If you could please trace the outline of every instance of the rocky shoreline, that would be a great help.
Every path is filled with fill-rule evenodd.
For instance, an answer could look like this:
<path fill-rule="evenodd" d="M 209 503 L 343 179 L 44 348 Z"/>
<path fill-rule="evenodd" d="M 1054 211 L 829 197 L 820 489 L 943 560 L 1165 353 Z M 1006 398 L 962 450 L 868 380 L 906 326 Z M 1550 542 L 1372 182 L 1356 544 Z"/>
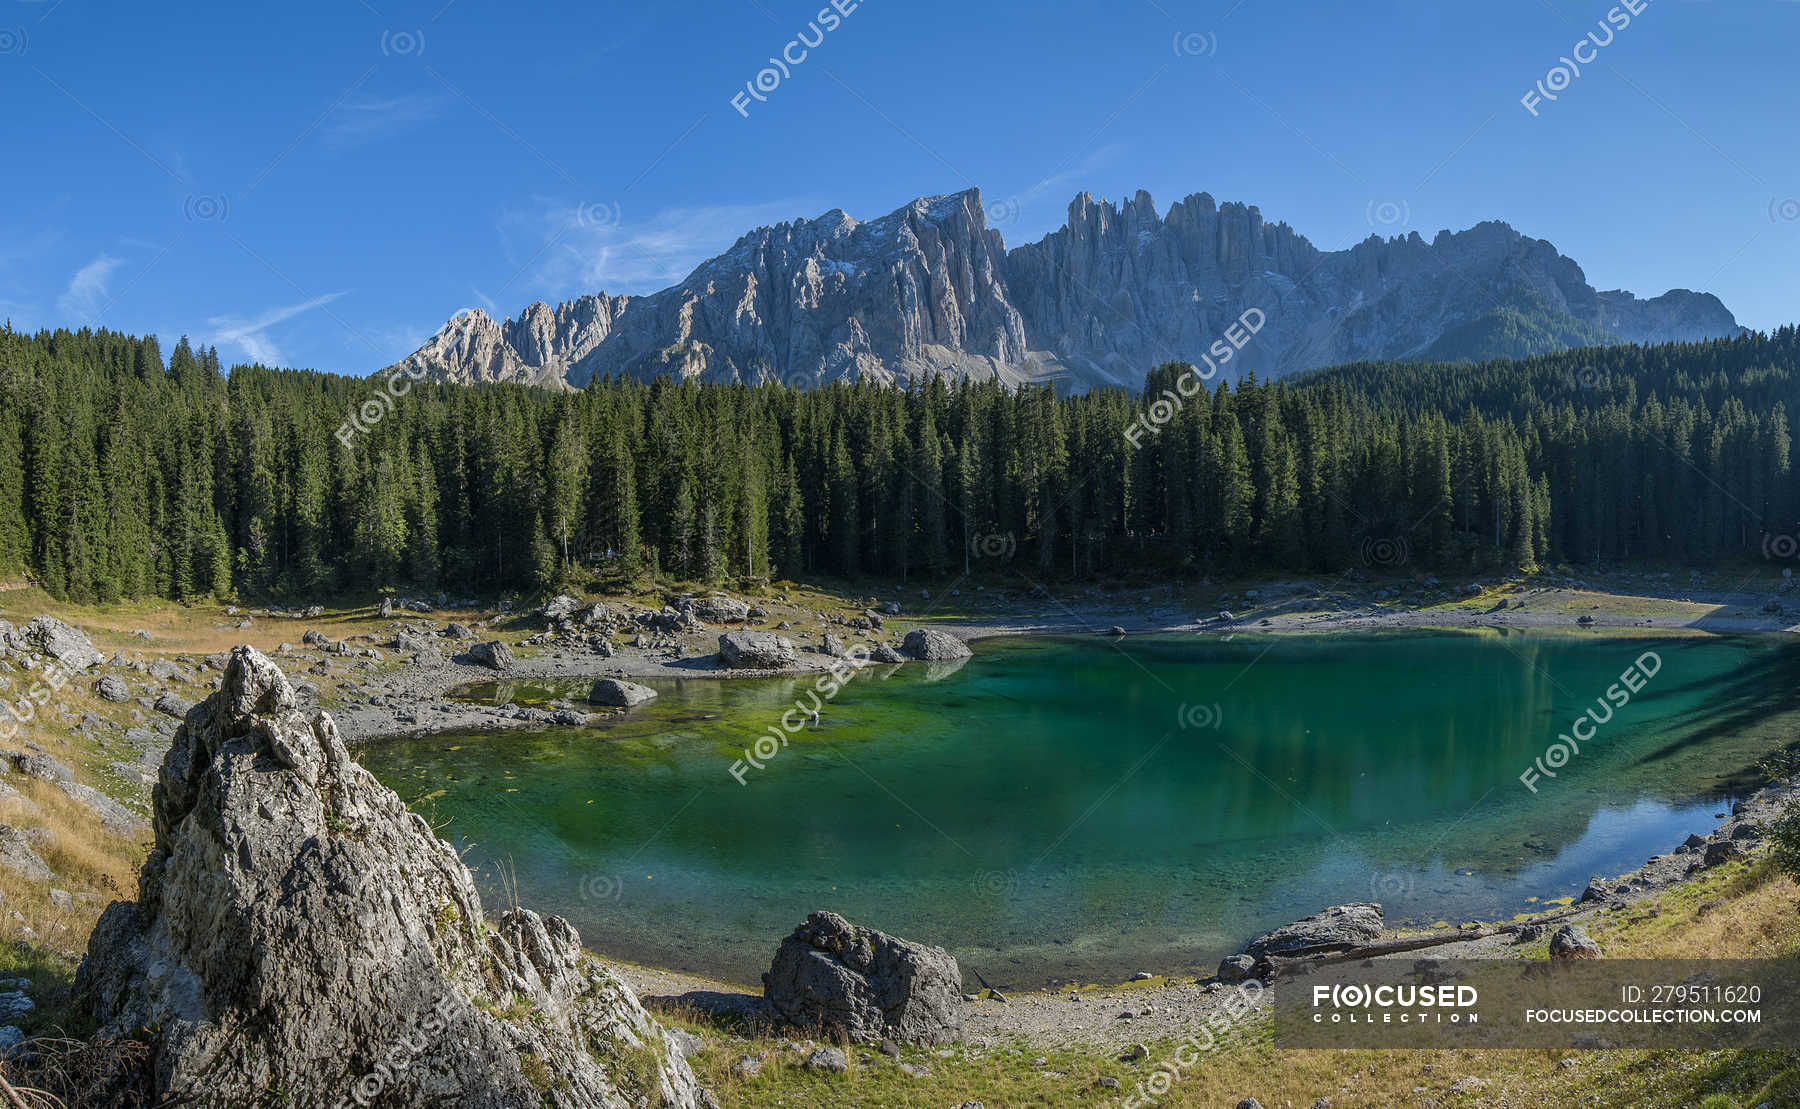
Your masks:
<path fill-rule="evenodd" d="M 549 627 L 514 644 L 543 653 L 518 655 L 502 671 L 435 648 L 414 654 L 415 665 L 374 676 L 349 698 L 332 705 L 347 743 L 354 745 L 449 732 L 541 727 L 552 724 L 554 712 L 456 702 L 448 694 L 460 687 L 487 681 L 600 680 L 717 680 L 812 676 L 839 666 L 839 655 L 858 647 L 872 665 L 907 662 L 887 621 L 911 622 L 898 604 L 870 601 L 860 615 L 813 613 L 775 601 L 756 605 L 719 595 L 651 613 L 558 597 L 536 613 Z M 1340 595 L 1313 582 L 1280 583 L 1218 596 L 1219 610 L 1203 616 L 1187 605 L 1161 603 L 1152 595 L 1100 598 L 1093 589 L 1065 599 L 1037 589 L 1008 611 L 947 613 L 930 621 L 931 629 L 967 643 L 1014 636 L 1069 634 L 1335 634 L 1389 630 L 1560 630 L 1571 633 L 1791 634 L 1796 628 L 1777 593 L 1662 589 L 1642 595 L 1610 592 L 1583 582 L 1551 587 L 1520 587 L 1474 608 L 1444 602 L 1483 594 L 1476 584 L 1455 589 L 1439 584 L 1403 597 L 1386 590 Z M 763 629 L 774 635 L 789 634 L 789 621 L 817 616 L 824 631 L 817 644 L 798 644 L 785 664 L 772 667 L 732 667 L 719 662 L 712 639 L 723 631 Z M 441 641 L 454 624 L 439 627 L 413 620 L 396 623 L 395 644 Z M 565 712 L 586 712 L 585 703 L 558 706 Z"/>
<path fill-rule="evenodd" d="M 1444 959 L 1515 959 L 1544 957 L 1554 931 L 1567 927 L 1585 941 L 1584 927 L 1607 915 L 1630 916 L 1643 903 L 1712 867 L 1759 853 L 1763 833 L 1782 805 L 1800 794 L 1799 780 L 1769 786 L 1730 807 L 1710 834 L 1694 836 L 1629 873 L 1609 878 L 1597 877 L 1581 901 L 1529 917 L 1481 926 L 1480 937 L 1408 946 L 1433 939 L 1432 933 L 1382 927 L 1379 905 L 1336 906 L 1244 944 L 1243 954 L 1225 959 L 1217 975 L 1161 974 L 1150 968 L 1125 982 L 1002 992 L 985 989 L 964 995 L 963 1039 L 975 1048 L 995 1048 L 1021 1042 L 1043 1049 L 1068 1047 L 1112 1051 L 1183 1036 L 1228 1012 L 1235 1021 L 1243 1004 L 1233 986 L 1267 972 L 1269 986 L 1279 990 L 1280 971 L 1268 964 L 1251 972 L 1261 958 L 1306 944 L 1351 948 L 1353 941 L 1377 941 L 1410 949 L 1367 957 L 1387 960 Z M 653 1010 L 697 1010 L 773 1027 L 778 1022 L 760 994 L 737 984 L 688 973 L 614 961 L 615 970 Z M 1284 947 L 1269 940 L 1283 935 L 1291 941 Z M 1242 972 L 1233 972 L 1230 965 L 1241 960 Z"/>

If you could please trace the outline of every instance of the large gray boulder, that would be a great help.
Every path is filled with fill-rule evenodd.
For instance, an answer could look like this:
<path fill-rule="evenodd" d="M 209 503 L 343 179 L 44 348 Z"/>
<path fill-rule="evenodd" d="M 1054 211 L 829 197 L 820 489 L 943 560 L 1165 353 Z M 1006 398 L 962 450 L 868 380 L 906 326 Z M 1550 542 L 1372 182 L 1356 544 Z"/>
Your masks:
<path fill-rule="evenodd" d="M 153 707 L 159 712 L 178 720 L 185 719 L 187 713 L 195 706 L 193 702 L 171 691 L 166 691 L 155 700 Z"/>
<path fill-rule="evenodd" d="M 685 1061 L 625 984 L 581 949 L 579 935 L 566 921 L 519 908 L 488 919 L 471 876 L 454 850 L 350 757 L 329 714 L 298 712 L 294 690 L 275 664 L 250 647 L 234 651 L 220 689 L 192 713 L 165 757 L 154 793 L 154 847 L 143 869 L 137 902 L 114 902 L 96 926 L 75 982 L 104 1035 L 139 1037 L 149 1047 L 143 1069 L 159 1103 L 216 1106 L 262 1105 L 278 1089 L 284 1105 L 331 1106 L 354 1094 L 358 1104 L 410 1107 L 455 1105 L 485 1109 L 657 1106 L 694 1107 L 703 1098 Z"/>
<path fill-rule="evenodd" d="M 711 624 L 741 623 L 750 618 L 751 607 L 746 603 L 722 594 L 716 594 L 695 602 L 692 610 L 699 619 Z"/>
<path fill-rule="evenodd" d="M 639 684 L 618 679 L 600 679 L 592 685 L 589 697 L 590 703 L 615 707 L 634 707 L 654 699 L 658 696 L 657 691 Z"/>
<path fill-rule="evenodd" d="M 1601 950 L 1580 925 L 1568 924 L 1558 928 L 1551 938 L 1549 946 L 1549 956 L 1554 959 L 1592 959 L 1601 957 Z"/>
<path fill-rule="evenodd" d="M 1722 865 L 1729 861 L 1748 857 L 1750 851 L 1746 844 L 1736 838 L 1707 843 L 1703 859 L 1703 865 L 1709 868 Z"/>
<path fill-rule="evenodd" d="M 833 912 L 814 912 L 779 946 L 770 970 L 763 977 L 766 999 L 780 1018 L 816 1034 L 866 1043 L 886 1038 L 913 1043 L 943 1043 L 959 1038 L 962 1028 L 962 978 L 956 961 L 943 949 L 911 943 L 872 929 L 857 927 Z"/>
<path fill-rule="evenodd" d="M 1255 957 L 1295 957 L 1344 951 L 1379 939 L 1384 928 L 1382 906 L 1372 903 L 1352 903 L 1333 907 L 1258 937 L 1243 948 L 1243 953 Z"/>
<path fill-rule="evenodd" d="M 106 658 L 81 631 L 53 617 L 42 615 L 9 633 L 8 640 L 11 646 L 44 655 L 56 660 L 69 670 L 82 671 L 102 663 Z"/>
<path fill-rule="evenodd" d="M 719 658 L 726 667 L 736 669 L 780 669 L 793 666 L 798 659 L 797 649 L 791 641 L 774 633 L 745 631 L 722 634 L 719 638 Z"/>
<path fill-rule="evenodd" d="M 901 651 L 911 658 L 923 661 L 938 661 L 968 658 L 973 653 L 962 641 L 949 633 L 933 628 L 919 628 L 908 633 L 902 642 Z"/>
<path fill-rule="evenodd" d="M 500 641 L 485 641 L 474 644 L 468 648 L 467 654 L 470 660 L 476 664 L 500 671 L 511 669 L 517 661 L 508 645 Z"/>

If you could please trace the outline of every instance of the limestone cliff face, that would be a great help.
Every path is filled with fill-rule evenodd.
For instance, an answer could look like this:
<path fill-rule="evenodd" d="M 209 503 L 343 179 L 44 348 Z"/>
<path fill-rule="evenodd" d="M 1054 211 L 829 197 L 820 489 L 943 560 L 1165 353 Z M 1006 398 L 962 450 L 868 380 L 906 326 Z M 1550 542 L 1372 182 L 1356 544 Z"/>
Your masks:
<path fill-rule="evenodd" d="M 166 758 L 154 794 L 155 845 L 142 873 L 138 902 L 114 902 L 101 917 L 75 982 L 106 1034 L 147 1038 L 155 1092 L 170 1104 L 205 1106 L 340 1105 L 513 1107 L 694 1106 L 706 1100 L 683 1059 L 626 986 L 581 949 L 576 931 L 564 920 L 517 908 L 490 922 L 457 852 L 350 758 L 329 715 L 298 711 L 294 691 L 276 665 L 250 647 L 234 651 L 220 690 L 190 711 Z"/>
<path fill-rule="evenodd" d="M 1730 313 L 1712 296 L 1680 289 L 1650 300 L 1592 289 L 1576 262 L 1501 223 L 1484 223 L 1461 233 L 1369 239 L 1345 251 L 1322 252 L 1284 223 L 1267 223 L 1257 208 L 1191 195 L 1161 215 L 1147 192 L 1116 205 L 1081 193 L 1070 205 L 1066 225 L 1037 242 L 1007 250 L 974 189 L 949 196 L 920 199 L 876 221 L 860 222 L 841 211 L 754 231 L 676 286 L 645 297 L 584 296 L 554 309 L 540 302 L 502 324 L 477 311 L 456 318 L 403 364 L 445 380 L 585 384 L 598 375 L 673 376 L 723 382 L 783 381 L 803 387 L 843 379 L 901 380 L 935 373 L 1016 383 L 1058 377 L 1077 389 L 1112 383 L 1137 388 L 1148 370 L 1163 361 L 1197 361 L 1248 308 L 1266 313 L 1268 325 L 1230 370 L 1273 375 L 1363 359 L 1474 358 L 1521 353 L 1500 339 L 1539 348 L 1594 343 L 1705 339 L 1741 333 Z"/>

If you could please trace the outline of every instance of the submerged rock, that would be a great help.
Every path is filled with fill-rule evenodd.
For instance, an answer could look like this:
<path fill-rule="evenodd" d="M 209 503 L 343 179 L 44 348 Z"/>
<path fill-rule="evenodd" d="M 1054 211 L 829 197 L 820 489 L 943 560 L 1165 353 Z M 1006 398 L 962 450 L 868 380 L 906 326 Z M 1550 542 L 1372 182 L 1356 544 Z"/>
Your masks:
<path fill-rule="evenodd" d="M 655 699 L 658 695 L 657 691 L 639 684 L 618 679 L 602 679 L 595 682 L 591 688 L 589 696 L 590 703 L 617 707 L 632 707 Z"/>
<path fill-rule="evenodd" d="M 946 632 L 932 628 L 919 628 L 908 633 L 903 640 L 901 651 L 912 658 L 923 661 L 951 660 L 970 657 L 972 652 L 961 640 Z"/>
<path fill-rule="evenodd" d="M 331 1106 L 355 1092 L 358 1102 L 394 1106 L 459 1105 L 481 1109 L 701 1104 L 693 1074 L 625 984 L 581 949 L 578 934 L 566 921 L 517 908 L 489 922 L 471 876 L 454 850 L 350 757 L 329 714 L 297 712 L 295 692 L 279 669 L 253 648 L 237 648 L 221 684 L 177 732 L 155 788 L 155 846 L 141 873 L 138 902 L 112 903 L 95 929 L 75 983 L 105 1035 L 140 1037 L 149 1049 L 144 1066 L 159 1100 L 209 1106 L 255 1105 L 279 1089 L 286 1104 Z"/>
<path fill-rule="evenodd" d="M 962 1029 L 962 978 L 956 961 L 943 949 L 912 943 L 871 929 L 854 926 L 836 913 L 814 912 L 779 946 L 770 971 L 763 975 L 766 999 L 781 1018 L 816 1033 L 862 1043 L 878 1043 L 883 1037 L 913 1043 L 941 1043 L 957 1039 Z"/>
<path fill-rule="evenodd" d="M 719 659 L 726 667 L 736 669 L 780 669 L 793 666 L 797 660 L 797 651 L 793 643 L 784 637 L 768 632 L 734 632 L 719 635 Z"/>

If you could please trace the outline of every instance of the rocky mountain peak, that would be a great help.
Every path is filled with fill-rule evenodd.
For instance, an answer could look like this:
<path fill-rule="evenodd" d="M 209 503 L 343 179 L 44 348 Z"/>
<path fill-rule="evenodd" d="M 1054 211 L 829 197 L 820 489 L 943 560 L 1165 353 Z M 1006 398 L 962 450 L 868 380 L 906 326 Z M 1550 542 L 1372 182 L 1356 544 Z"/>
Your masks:
<path fill-rule="evenodd" d="M 555 308 L 537 302 L 503 325 L 472 313 L 458 317 L 403 364 L 448 380 L 584 385 L 598 374 L 811 385 L 839 379 L 904 380 L 941 374 L 1022 382 L 1059 378 L 1073 388 L 1140 385 L 1147 370 L 1165 361 L 1201 362 L 1233 320 L 1254 307 L 1270 322 L 1234 360 L 1226 377 L 1253 371 L 1264 377 L 1356 360 L 1501 357 L 1586 345 L 1727 337 L 1743 331 L 1716 298 L 1680 290 L 1649 300 L 1593 290 L 1576 262 L 1499 220 L 1434 235 L 1372 236 L 1347 250 L 1325 253 L 1284 222 L 1268 222 L 1256 206 L 1192 193 L 1162 213 L 1144 189 L 1117 204 L 1082 191 L 1069 202 L 1066 224 L 1037 241 L 1009 248 L 988 219 L 979 188 L 914 200 L 884 216 L 862 222 L 841 209 L 752 231 L 670 289 L 644 297 L 585 296 Z"/>
<path fill-rule="evenodd" d="M 566 921 L 517 908 L 489 922 L 471 876 L 455 851 L 350 757 L 329 714 L 298 712 L 293 688 L 275 663 L 250 647 L 233 651 L 221 688 L 189 712 L 165 759 L 154 794 L 154 848 L 142 871 L 138 901 L 112 903 L 93 933 L 76 982 L 105 1034 L 140 1037 L 151 1045 L 147 1082 L 169 1103 L 260 1105 L 276 1090 L 292 1105 L 333 1105 L 354 1094 L 366 1105 L 454 1104 L 477 1107 L 695 1105 L 702 1099 L 688 1066 L 624 984 L 580 948 L 579 937 Z"/>

